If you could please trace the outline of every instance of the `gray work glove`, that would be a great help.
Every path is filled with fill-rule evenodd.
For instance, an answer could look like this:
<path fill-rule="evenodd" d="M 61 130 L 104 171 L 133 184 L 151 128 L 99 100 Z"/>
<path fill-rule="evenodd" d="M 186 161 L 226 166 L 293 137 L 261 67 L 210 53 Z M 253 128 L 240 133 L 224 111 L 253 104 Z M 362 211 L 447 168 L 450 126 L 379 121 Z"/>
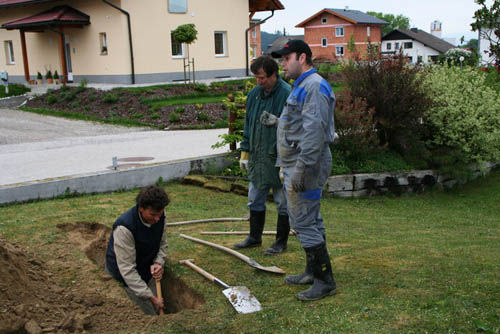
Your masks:
<path fill-rule="evenodd" d="M 268 126 L 277 126 L 278 124 L 279 118 L 272 114 L 266 111 L 263 111 L 262 115 L 261 113 L 260 121 L 263 125 Z"/>
<path fill-rule="evenodd" d="M 298 193 L 303 192 L 305 189 L 305 167 L 302 163 L 298 162 L 297 162 L 296 166 L 295 166 L 291 175 L 291 184 L 294 191 Z"/>

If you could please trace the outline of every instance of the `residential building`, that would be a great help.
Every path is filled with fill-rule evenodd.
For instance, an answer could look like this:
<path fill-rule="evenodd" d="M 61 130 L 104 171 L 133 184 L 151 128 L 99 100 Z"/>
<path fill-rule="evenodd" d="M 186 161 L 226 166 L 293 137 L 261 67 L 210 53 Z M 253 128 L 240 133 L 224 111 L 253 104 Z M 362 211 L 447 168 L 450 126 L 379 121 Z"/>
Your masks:
<path fill-rule="evenodd" d="M 291 40 L 297 39 L 304 40 L 304 35 L 291 35 L 289 36 L 280 36 L 275 39 L 269 46 L 264 53 L 264 54 L 269 55 L 273 52 L 281 49 Z"/>
<path fill-rule="evenodd" d="M 255 59 L 262 55 L 261 38 L 261 33 L 260 20 L 252 19 L 250 22 L 250 27 L 254 27 L 249 31 L 249 37 L 250 53 L 251 59 Z"/>
<path fill-rule="evenodd" d="M 500 63 L 500 59 L 496 59 L 494 56 L 490 56 L 489 54 L 491 42 L 496 42 L 500 41 L 500 18 L 498 18 L 496 27 L 492 28 L 483 27 L 479 29 L 478 34 L 478 44 L 479 53 L 481 57 L 481 64 L 484 65 L 489 64 Z"/>
<path fill-rule="evenodd" d="M 391 32 L 382 38 L 382 54 L 395 54 L 401 51 L 406 56 L 407 56 L 410 62 L 415 64 L 422 63 L 426 64 L 436 62 L 440 54 L 443 54 L 451 48 L 455 47 L 454 45 L 442 39 L 424 31 L 416 28 L 409 29 L 411 30 L 400 29 L 396 29 Z"/>
<path fill-rule="evenodd" d="M 0 36 L 5 52 L 0 53 L 0 69 L 5 68 L 12 82 L 24 82 L 35 79 L 37 73 L 57 70 L 60 75 L 65 73 L 65 79 L 78 81 L 85 78 L 90 82 L 115 83 L 123 84 L 174 81 L 183 79 L 185 58 L 195 59 L 196 79 L 239 76 L 244 76 L 247 65 L 246 31 L 249 27 L 249 13 L 285 9 L 279 0 L 146 0 L 0 0 Z M 171 38 L 171 32 L 181 24 L 193 23 L 198 32 L 197 40 L 189 46 L 177 43 Z"/>
<path fill-rule="evenodd" d="M 362 57 L 366 55 L 369 47 L 379 48 L 381 41 L 381 26 L 388 23 L 380 19 L 357 10 L 325 8 L 297 25 L 298 28 L 304 28 L 304 38 L 306 43 L 308 43 L 315 59 L 323 59 L 333 61 L 351 59 L 357 54 Z"/>

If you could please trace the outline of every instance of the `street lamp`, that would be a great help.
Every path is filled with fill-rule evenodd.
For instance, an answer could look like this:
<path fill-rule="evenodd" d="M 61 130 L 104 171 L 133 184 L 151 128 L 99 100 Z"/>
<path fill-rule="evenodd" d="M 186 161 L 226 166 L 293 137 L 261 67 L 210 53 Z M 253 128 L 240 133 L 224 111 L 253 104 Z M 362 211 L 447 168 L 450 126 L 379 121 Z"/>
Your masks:
<path fill-rule="evenodd" d="M 460 56 L 459 59 L 461 66 L 462 69 L 462 64 L 465 58 L 463 57 L 465 56 Z"/>

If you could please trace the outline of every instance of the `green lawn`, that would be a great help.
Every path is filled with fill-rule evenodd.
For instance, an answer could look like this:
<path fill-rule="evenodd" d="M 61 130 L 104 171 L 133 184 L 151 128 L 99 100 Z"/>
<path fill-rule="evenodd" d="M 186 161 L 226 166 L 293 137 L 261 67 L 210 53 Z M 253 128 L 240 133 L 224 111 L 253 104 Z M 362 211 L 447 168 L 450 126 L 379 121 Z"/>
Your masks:
<path fill-rule="evenodd" d="M 204 296 L 206 303 L 196 310 L 188 310 L 167 317 L 150 327 L 151 333 L 477 333 L 498 333 L 500 308 L 500 171 L 496 170 L 486 177 L 449 192 L 435 191 L 420 195 L 349 200 L 328 198 L 322 201 L 322 211 L 327 227 L 328 247 L 334 261 L 334 272 L 339 288 L 338 295 L 315 302 L 299 302 L 294 297 L 301 288 L 284 285 L 282 276 L 258 271 L 226 253 L 180 238 L 178 234 L 183 233 L 228 246 L 241 240 L 242 236 L 200 236 L 198 231 L 246 229 L 247 223 L 212 223 L 169 228 L 169 269 Z M 0 207 L 0 234 L 11 241 L 19 241 L 44 260 L 51 257 L 51 249 L 64 234 L 54 226 L 63 222 L 94 221 L 111 226 L 115 218 L 133 204 L 136 191 L 44 201 Z M 167 219 L 171 221 L 217 217 L 243 216 L 247 213 L 245 197 L 226 193 L 216 193 L 200 188 L 173 183 L 165 186 L 171 197 L 171 203 L 167 209 Z M 178 260 L 193 257 L 197 264 L 229 284 L 247 286 L 264 306 L 263 311 L 246 315 L 237 315 L 222 294 L 220 288 L 186 267 L 178 265 Z M 298 273 L 304 269 L 304 254 L 297 240 L 292 237 L 286 254 L 270 258 L 263 255 L 263 249 L 272 243 L 272 237 L 264 237 L 263 248 L 242 251 L 265 266 L 276 265 L 290 273 Z M 265 230 L 275 230 L 276 210 L 271 204 Z M 128 329 L 123 332 L 135 332 L 141 329 Z"/>

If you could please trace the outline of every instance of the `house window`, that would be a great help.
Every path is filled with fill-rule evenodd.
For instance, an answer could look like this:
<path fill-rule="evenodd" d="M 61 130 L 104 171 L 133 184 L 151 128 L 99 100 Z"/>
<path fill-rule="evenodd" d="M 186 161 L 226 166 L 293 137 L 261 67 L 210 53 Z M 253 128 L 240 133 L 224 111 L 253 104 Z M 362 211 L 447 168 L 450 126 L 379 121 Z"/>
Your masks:
<path fill-rule="evenodd" d="M 186 13 L 187 11 L 187 0 L 168 0 L 168 11 L 171 13 Z"/>
<path fill-rule="evenodd" d="M 254 59 L 257 57 L 257 51 L 255 46 L 254 46 L 252 47 L 251 48 L 251 58 Z"/>
<path fill-rule="evenodd" d="M 107 55 L 108 53 L 107 37 L 106 33 L 99 33 L 100 49 L 100 54 L 103 55 Z"/>
<path fill-rule="evenodd" d="M 417 56 L 417 64 L 419 64 L 423 63 L 423 56 Z"/>
<path fill-rule="evenodd" d="M 343 56 L 344 54 L 344 47 L 342 46 L 337 46 L 336 49 L 336 56 Z"/>
<path fill-rule="evenodd" d="M 6 41 L 4 42 L 5 48 L 5 52 L 6 56 L 7 64 L 15 64 L 14 54 L 12 41 Z"/>
<path fill-rule="evenodd" d="M 322 47 L 327 47 L 327 38 L 322 38 Z"/>
<path fill-rule="evenodd" d="M 171 39 L 172 57 L 175 58 L 184 58 L 184 44 L 176 42 L 171 32 Z"/>
<path fill-rule="evenodd" d="M 387 43 L 386 45 L 386 49 L 389 50 L 391 50 L 392 46 L 392 43 Z"/>
<path fill-rule="evenodd" d="M 413 57 L 412 56 L 408 56 L 408 59 L 410 63 L 413 63 Z"/>
<path fill-rule="evenodd" d="M 371 27 L 369 26 L 367 26 L 367 36 L 370 37 L 371 31 Z"/>
<path fill-rule="evenodd" d="M 327 22 L 327 18 L 322 18 L 321 21 L 322 24 L 326 24 Z"/>
<path fill-rule="evenodd" d="M 412 49 L 413 47 L 413 43 L 411 42 L 405 42 L 403 45 L 404 49 Z"/>
<path fill-rule="evenodd" d="M 344 28 L 342 27 L 337 27 L 336 30 L 336 37 L 340 37 L 344 36 Z"/>
<path fill-rule="evenodd" d="M 226 44 L 227 43 L 226 32 L 217 32 L 217 30 L 214 34 L 215 44 L 215 55 L 219 57 L 225 56 L 227 55 Z"/>
<path fill-rule="evenodd" d="M 395 44 L 395 50 L 399 50 L 400 46 L 400 44 L 401 43 L 397 42 Z"/>

